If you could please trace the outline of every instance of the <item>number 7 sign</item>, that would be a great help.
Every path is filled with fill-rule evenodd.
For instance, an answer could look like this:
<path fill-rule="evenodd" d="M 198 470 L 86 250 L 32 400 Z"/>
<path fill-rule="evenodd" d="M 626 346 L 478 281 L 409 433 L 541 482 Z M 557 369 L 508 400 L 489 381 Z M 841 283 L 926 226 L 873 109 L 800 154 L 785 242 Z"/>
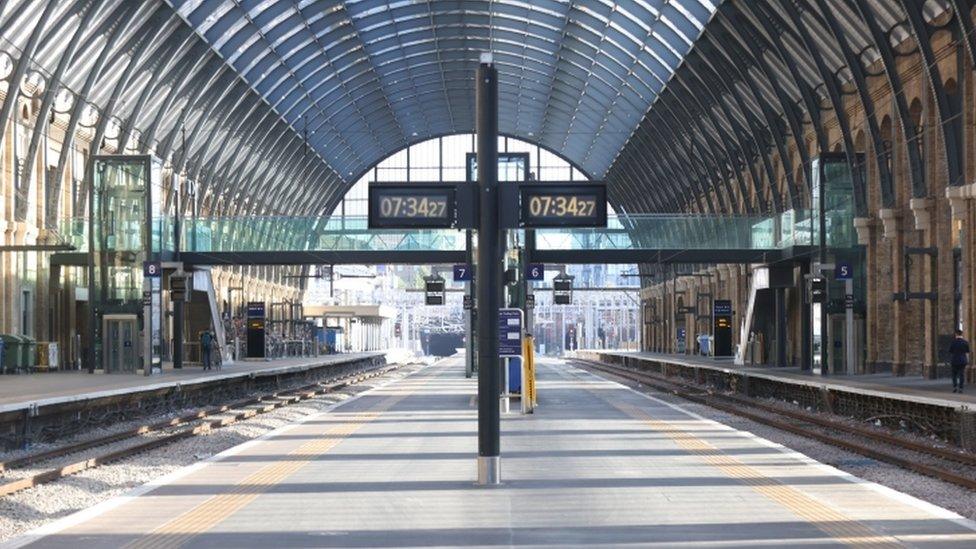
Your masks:
<path fill-rule="evenodd" d="M 453 280 L 457 282 L 466 281 L 472 281 L 472 270 L 471 265 L 467 264 L 457 264 L 453 266 Z"/>

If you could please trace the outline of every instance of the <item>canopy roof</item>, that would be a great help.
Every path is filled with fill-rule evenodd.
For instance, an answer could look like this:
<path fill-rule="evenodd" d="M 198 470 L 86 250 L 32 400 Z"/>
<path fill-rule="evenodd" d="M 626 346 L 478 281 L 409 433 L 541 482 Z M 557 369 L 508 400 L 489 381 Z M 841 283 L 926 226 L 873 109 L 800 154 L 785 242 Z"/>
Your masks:
<path fill-rule="evenodd" d="M 970 56 L 976 56 L 976 34 L 968 0 L 358 0 L 0 0 L 0 88 L 7 88 L 0 109 L 0 128 L 15 117 L 28 127 L 17 150 L 23 184 L 18 185 L 17 219 L 26 217 L 45 125 L 30 121 L 55 120 L 69 137 L 44 177 L 59 183 L 72 160 L 73 136 L 80 130 L 101 150 L 157 154 L 194 183 L 184 204 L 196 201 L 202 210 L 228 215 L 329 213 L 360 174 L 392 153 L 432 137 L 474 131 L 474 76 L 481 53 L 491 52 L 500 73 L 501 132 L 542 145 L 610 184 L 612 206 L 623 212 L 696 210 L 729 213 L 788 209 L 808 197 L 810 157 L 838 146 L 832 125 L 839 112 L 840 150 L 856 165 L 855 151 L 873 150 L 885 205 L 894 200 L 885 147 L 895 124 L 912 143 L 924 122 L 922 103 L 907 96 L 900 71 L 923 70 L 934 97 L 950 183 L 962 182 L 958 77 L 941 67 L 932 36 L 949 31 Z M 926 183 L 916 147 L 907 147 L 913 188 L 923 195 Z M 850 100 L 872 115 L 858 127 L 846 119 Z M 889 87 L 894 99 L 878 101 L 868 81 Z M 863 185 L 863 169 L 855 167 L 855 185 Z M 57 188 L 47 211 L 57 213 Z"/>
<path fill-rule="evenodd" d="M 352 178 L 393 152 L 433 136 L 474 131 L 474 76 L 481 52 L 492 52 L 500 75 L 500 132 L 540 143 L 572 160 L 594 176 L 602 176 L 716 9 L 710 0 L 601 1 L 417 0 L 383 1 L 167 0 L 179 14 L 298 132 L 344 177 Z"/>

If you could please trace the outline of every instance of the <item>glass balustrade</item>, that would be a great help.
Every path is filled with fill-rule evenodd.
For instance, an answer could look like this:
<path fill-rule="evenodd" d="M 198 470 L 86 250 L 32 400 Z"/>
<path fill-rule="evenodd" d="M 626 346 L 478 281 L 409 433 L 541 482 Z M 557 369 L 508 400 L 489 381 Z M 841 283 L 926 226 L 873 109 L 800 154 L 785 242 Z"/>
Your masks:
<path fill-rule="evenodd" d="M 607 228 L 536 229 L 537 248 L 548 250 L 699 249 L 731 249 L 754 250 L 807 246 L 816 241 L 817 223 L 808 210 L 791 210 L 776 216 L 727 216 L 660 214 L 609 216 Z M 460 230 L 368 230 L 366 217 L 283 217 L 214 217 L 182 220 L 181 249 L 193 252 L 328 251 L 455 251 L 464 249 L 464 232 Z M 81 251 L 87 249 L 88 222 L 83 218 L 67 218 L 60 223 L 61 237 Z M 153 223 L 154 239 L 163 243 L 162 250 L 173 250 L 172 219 Z M 831 219 L 827 219 L 828 231 L 831 231 Z"/>

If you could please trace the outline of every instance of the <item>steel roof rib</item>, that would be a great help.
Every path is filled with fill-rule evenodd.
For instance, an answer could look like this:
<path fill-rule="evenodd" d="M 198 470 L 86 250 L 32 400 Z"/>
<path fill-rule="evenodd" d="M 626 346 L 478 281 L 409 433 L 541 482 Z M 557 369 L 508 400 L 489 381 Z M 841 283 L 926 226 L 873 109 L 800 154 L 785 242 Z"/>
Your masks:
<path fill-rule="evenodd" d="M 14 60 L 7 89 L 19 89 L 27 79 L 42 79 L 46 88 L 37 92 L 39 117 L 54 111 L 66 90 L 74 103 L 63 112 L 70 128 L 89 127 L 97 145 L 156 152 L 196 182 L 198 206 L 218 214 L 321 212 L 337 201 L 359 175 L 400 149 L 430 138 L 474 131 L 474 75 L 481 53 L 491 51 L 499 72 L 500 132 L 540 145 L 568 159 L 592 177 L 608 179 L 615 187 L 612 196 L 629 210 L 675 208 L 738 210 L 765 209 L 770 192 L 790 191 L 773 208 L 796 206 L 809 181 L 795 181 L 796 149 L 808 147 L 798 133 L 812 127 L 818 148 L 828 145 L 823 121 L 848 94 L 869 105 L 863 82 L 870 76 L 901 86 L 890 65 L 896 55 L 932 57 L 931 48 L 918 46 L 939 25 L 960 32 L 970 55 L 976 50 L 971 21 L 941 15 L 971 1 L 851 0 L 349 0 L 0 0 L 1 48 Z M 943 130 L 940 142 L 954 185 L 961 160 L 953 109 L 934 63 L 925 64 Z M 0 104 L 0 124 L 15 117 L 15 93 Z M 39 136 L 33 131 L 26 155 L 39 155 Z M 783 181 L 770 181 L 780 166 L 791 172 Z M 852 147 L 851 128 L 842 128 L 844 148 Z M 877 149 L 877 120 L 866 127 Z M 64 171 L 68 156 L 61 152 L 55 171 Z M 15 209 L 21 218 L 26 201 Z M 721 6 L 721 21 L 712 19 Z"/>

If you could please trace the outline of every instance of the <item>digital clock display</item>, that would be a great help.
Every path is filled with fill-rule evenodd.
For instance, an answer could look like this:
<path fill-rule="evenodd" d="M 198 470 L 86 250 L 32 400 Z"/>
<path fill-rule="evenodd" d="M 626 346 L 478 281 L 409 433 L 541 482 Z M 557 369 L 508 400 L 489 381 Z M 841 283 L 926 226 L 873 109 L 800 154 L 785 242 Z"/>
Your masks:
<path fill-rule="evenodd" d="M 369 228 L 451 228 L 454 221 L 455 200 L 453 187 L 441 185 L 374 185 L 369 188 Z"/>
<path fill-rule="evenodd" d="M 606 203 L 606 184 L 595 183 L 582 185 L 578 184 L 572 185 L 551 184 L 541 185 L 524 185 L 520 187 L 521 210 L 520 221 L 522 226 L 530 228 L 549 227 L 605 227 L 607 222 Z"/>

